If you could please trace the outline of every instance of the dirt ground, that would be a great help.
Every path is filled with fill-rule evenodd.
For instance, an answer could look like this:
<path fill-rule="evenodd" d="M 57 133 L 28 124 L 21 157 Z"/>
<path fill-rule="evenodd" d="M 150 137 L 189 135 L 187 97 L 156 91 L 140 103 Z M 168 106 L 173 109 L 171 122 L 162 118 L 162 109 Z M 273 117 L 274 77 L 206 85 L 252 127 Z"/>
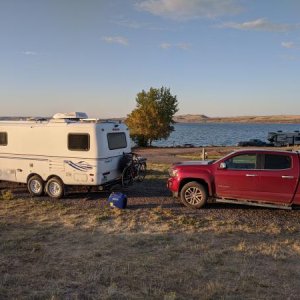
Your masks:
<path fill-rule="evenodd" d="M 137 151 L 149 159 L 149 173 L 145 181 L 128 188 L 125 192 L 128 197 L 128 209 L 122 210 L 109 208 L 107 201 L 110 192 L 95 192 L 87 193 L 83 189 L 70 191 L 63 200 L 52 200 L 47 197 L 31 198 L 23 185 L 0 182 L 1 199 L 0 204 L 0 299 L 190 299 L 299 299 L 300 291 L 300 210 L 285 211 L 281 210 L 217 204 L 209 204 L 206 208 L 194 211 L 186 208 L 172 198 L 166 187 L 167 169 L 173 161 L 196 159 L 202 149 L 141 149 Z M 212 158 L 230 152 L 232 148 L 207 149 L 208 156 Z"/>

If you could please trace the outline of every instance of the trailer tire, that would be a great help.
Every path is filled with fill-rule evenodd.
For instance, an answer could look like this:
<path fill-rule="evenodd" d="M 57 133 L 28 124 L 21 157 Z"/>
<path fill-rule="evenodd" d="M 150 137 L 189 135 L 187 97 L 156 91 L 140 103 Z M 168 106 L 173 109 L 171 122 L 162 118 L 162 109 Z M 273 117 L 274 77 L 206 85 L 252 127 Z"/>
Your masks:
<path fill-rule="evenodd" d="M 46 188 L 46 193 L 47 193 L 49 197 L 59 199 L 63 197 L 64 196 L 65 188 L 63 183 L 62 180 L 57 177 L 52 177 L 47 181 Z"/>
<path fill-rule="evenodd" d="M 33 196 L 37 197 L 41 196 L 44 192 L 44 182 L 41 177 L 37 175 L 34 175 L 30 177 L 27 182 L 27 186 L 29 193 Z"/>

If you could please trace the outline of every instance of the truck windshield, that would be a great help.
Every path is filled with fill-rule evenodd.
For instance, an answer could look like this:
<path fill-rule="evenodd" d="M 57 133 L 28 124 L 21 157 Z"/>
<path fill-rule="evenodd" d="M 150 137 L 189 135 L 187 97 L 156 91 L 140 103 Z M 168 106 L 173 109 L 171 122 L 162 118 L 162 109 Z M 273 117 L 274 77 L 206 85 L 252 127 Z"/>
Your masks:
<path fill-rule="evenodd" d="M 108 133 L 107 136 L 108 142 L 108 146 L 110 150 L 121 149 L 125 148 L 127 147 L 127 143 L 126 136 L 124 132 L 120 132 L 116 133 Z"/>

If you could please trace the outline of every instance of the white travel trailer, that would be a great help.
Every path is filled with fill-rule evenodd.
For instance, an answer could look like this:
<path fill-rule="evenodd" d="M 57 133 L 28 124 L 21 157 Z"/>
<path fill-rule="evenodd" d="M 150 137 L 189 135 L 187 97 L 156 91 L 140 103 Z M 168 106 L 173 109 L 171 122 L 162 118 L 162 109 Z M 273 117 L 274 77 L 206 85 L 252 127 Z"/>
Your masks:
<path fill-rule="evenodd" d="M 94 119 L 88 119 L 86 113 L 70 113 L 68 114 L 56 114 L 52 119 L 34 119 L 23 121 L 0 121 L 0 180 L 23 183 L 27 183 L 29 192 L 34 196 L 41 196 L 45 190 L 50 197 L 59 198 L 64 195 L 65 186 L 72 185 L 99 186 L 100 188 L 118 182 L 122 174 L 120 167 L 120 162 L 124 154 L 131 152 L 131 145 L 127 126 L 120 122 L 104 122 Z"/>

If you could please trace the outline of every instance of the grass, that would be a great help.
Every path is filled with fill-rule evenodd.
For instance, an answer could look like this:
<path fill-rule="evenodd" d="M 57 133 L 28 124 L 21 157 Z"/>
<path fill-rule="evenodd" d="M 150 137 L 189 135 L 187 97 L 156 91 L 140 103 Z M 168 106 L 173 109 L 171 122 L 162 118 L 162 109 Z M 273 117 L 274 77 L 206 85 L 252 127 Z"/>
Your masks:
<path fill-rule="evenodd" d="M 199 216 L 158 206 L 150 209 L 126 210 L 111 209 L 99 200 L 92 205 L 81 202 L 65 203 L 57 201 L 44 201 L 15 199 L 0 201 L 0 274 L 0 298 L 49 298 L 53 299 L 68 298 L 136 299 L 172 299 L 275 298 L 280 299 L 285 298 L 296 299 L 299 294 L 299 266 L 300 248 L 298 223 L 292 231 L 286 227 L 270 222 L 266 227 L 259 227 L 242 221 L 224 220 L 204 214 Z"/>
<path fill-rule="evenodd" d="M 107 194 L 96 194 L 92 200 L 88 197 L 70 198 L 58 201 L 45 198 L 37 200 L 16 194 L 0 201 L 0 299 L 163 299 L 167 300 L 184 299 L 297 299 L 300 293 L 300 236 L 299 211 L 286 212 L 274 210 L 235 208 L 227 209 L 211 206 L 199 211 L 188 210 L 173 201 L 165 192 L 165 181 L 169 164 L 148 164 L 150 176 L 146 182 L 129 190 L 129 208 L 124 210 L 108 207 Z"/>
<path fill-rule="evenodd" d="M 180 155 L 177 155 L 178 158 L 193 160 L 202 160 L 202 154 L 184 154 Z M 206 160 L 209 160 L 218 159 L 222 157 L 222 155 L 208 155 L 206 158 Z"/>
<path fill-rule="evenodd" d="M 2 192 L 1 190 L 0 196 L 0 200 L 10 200 L 14 199 L 14 197 L 13 193 L 9 190 L 3 190 Z"/>
<path fill-rule="evenodd" d="M 147 163 L 147 174 L 146 179 L 149 180 L 164 180 L 168 178 L 168 171 L 171 165 L 170 164 L 154 163 Z"/>

